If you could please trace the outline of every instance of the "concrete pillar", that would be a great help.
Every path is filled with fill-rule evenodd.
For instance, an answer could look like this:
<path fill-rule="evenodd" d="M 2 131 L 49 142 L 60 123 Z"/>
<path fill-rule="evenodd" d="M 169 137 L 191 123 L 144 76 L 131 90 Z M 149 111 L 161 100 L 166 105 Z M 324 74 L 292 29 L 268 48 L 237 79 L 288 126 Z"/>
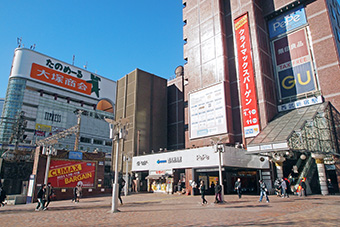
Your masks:
<path fill-rule="evenodd" d="M 283 157 L 279 156 L 275 156 L 273 159 L 273 160 L 275 163 L 276 168 L 277 172 L 277 178 L 281 179 L 281 178 L 285 177 L 283 175 L 283 163 L 286 159 Z"/>
<path fill-rule="evenodd" d="M 312 154 L 312 158 L 314 158 L 317 165 L 318 174 L 319 178 L 321 193 L 323 195 L 327 195 L 329 194 L 327 184 L 326 173 L 324 163 L 324 158 L 325 156 L 321 154 Z"/>

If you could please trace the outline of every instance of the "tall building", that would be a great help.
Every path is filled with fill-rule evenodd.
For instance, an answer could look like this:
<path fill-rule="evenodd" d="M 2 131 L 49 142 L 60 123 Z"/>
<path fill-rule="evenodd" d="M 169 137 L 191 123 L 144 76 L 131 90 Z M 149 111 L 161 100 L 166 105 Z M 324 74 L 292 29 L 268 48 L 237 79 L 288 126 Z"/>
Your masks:
<path fill-rule="evenodd" d="M 22 48 L 17 48 L 15 52 L 8 84 L 1 123 L 0 140 L 2 145 L 1 149 L 13 148 L 12 144 L 19 139 L 19 149 L 32 147 L 34 148 L 36 142 L 76 125 L 77 125 L 77 113 L 82 110 L 79 143 L 79 150 L 91 152 L 95 150 L 111 153 L 111 147 L 112 143 L 109 137 L 109 127 L 104 118 L 114 118 L 114 110 L 116 94 L 116 82 L 113 81 L 86 70 L 31 50 Z M 56 145 L 55 149 L 73 150 L 75 145 L 75 134 L 59 141 Z M 16 136 L 19 130 L 16 126 L 21 115 L 23 122 L 19 128 L 22 129 L 23 135 Z"/>
<path fill-rule="evenodd" d="M 2 116 L 2 112 L 4 103 L 4 99 L 2 98 L 0 98 L 0 114 L 1 112 L 0 118 Z"/>
<path fill-rule="evenodd" d="M 128 134 L 121 147 L 119 160 L 123 161 L 123 155 L 130 157 L 153 153 L 167 149 L 167 80 L 136 68 L 135 70 L 125 76 L 117 81 L 117 85 L 116 120 L 128 118 Z M 119 165 L 119 169 L 126 171 L 123 165 Z"/>
<path fill-rule="evenodd" d="M 228 146 L 240 143 L 247 149 L 249 154 L 267 157 L 275 166 L 276 177 L 293 177 L 294 185 L 298 185 L 301 179 L 306 178 L 310 185 L 321 185 L 316 187 L 308 186 L 308 190 L 315 193 L 327 194 L 326 177 L 330 178 L 336 185 L 340 182 L 339 172 L 340 168 L 339 160 L 335 156 L 339 154 L 339 128 L 340 88 L 337 84 L 340 75 L 339 60 L 339 42 L 340 9 L 337 0 L 295 1 L 268 0 L 264 1 L 247 1 L 183 0 L 183 19 L 185 24 L 183 29 L 184 47 L 184 58 L 187 62 L 184 66 L 184 80 L 188 82 L 184 87 L 185 115 L 185 148 L 210 146 L 212 137 L 223 137 Z M 259 176 L 269 183 L 273 181 L 273 177 Z"/>

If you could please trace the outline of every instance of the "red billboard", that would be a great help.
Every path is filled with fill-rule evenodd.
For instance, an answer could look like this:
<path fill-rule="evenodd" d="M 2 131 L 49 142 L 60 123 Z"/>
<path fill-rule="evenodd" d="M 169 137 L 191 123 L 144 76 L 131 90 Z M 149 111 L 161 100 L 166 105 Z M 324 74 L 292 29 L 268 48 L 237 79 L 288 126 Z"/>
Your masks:
<path fill-rule="evenodd" d="M 62 188 L 75 187 L 79 182 L 85 187 L 94 187 L 95 183 L 96 163 L 94 162 L 79 161 L 67 160 L 51 160 L 48 177 L 48 182 L 51 182 L 52 187 L 58 188 Z"/>
<path fill-rule="evenodd" d="M 242 110 L 242 114 L 245 137 L 252 137 L 256 136 L 260 132 L 259 125 L 258 107 L 257 104 L 256 90 L 254 78 L 254 73 L 251 52 L 251 48 L 249 30 L 248 14 L 246 13 L 234 21 L 236 42 L 237 47 L 238 59 L 239 74 L 240 80 L 240 87 Z"/>

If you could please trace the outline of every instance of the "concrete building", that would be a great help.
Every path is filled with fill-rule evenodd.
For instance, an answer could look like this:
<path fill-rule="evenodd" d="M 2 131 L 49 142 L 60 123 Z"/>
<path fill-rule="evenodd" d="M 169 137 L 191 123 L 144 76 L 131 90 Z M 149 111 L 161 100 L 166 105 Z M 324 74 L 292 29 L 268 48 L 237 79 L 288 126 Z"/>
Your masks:
<path fill-rule="evenodd" d="M 11 147 L 10 137 L 17 132 L 12 128 L 22 111 L 26 123 L 23 136 L 20 142 L 21 146 L 26 146 L 30 145 L 35 146 L 35 142 L 69 128 L 77 124 L 77 111 L 82 110 L 82 121 L 80 129 L 80 133 L 79 150 L 90 151 L 98 150 L 107 153 L 111 153 L 111 141 L 109 138 L 109 129 L 108 125 L 104 120 L 105 117 L 114 118 L 114 109 L 116 93 L 116 82 L 61 61 L 28 49 L 18 48 L 15 52 L 7 90 L 3 113 L 4 118 L 1 122 L 0 140 L 4 149 Z M 75 134 L 60 141 L 56 146 L 57 149 L 73 150 L 75 142 Z M 12 144 L 17 138 L 13 137 Z"/>
<path fill-rule="evenodd" d="M 255 154 L 269 159 L 278 168 L 272 168 L 271 176 L 260 176 L 269 184 L 277 177 L 292 177 L 296 187 L 302 178 L 307 178 L 308 183 L 322 186 L 307 189 L 315 193 L 327 194 L 326 177 L 330 178 L 338 186 L 340 166 L 335 154 L 339 155 L 339 132 L 338 128 L 340 93 L 340 88 L 337 84 L 340 75 L 339 60 L 339 4 L 336 0 L 298 1 L 281 1 L 277 0 L 259 1 L 225 1 L 205 0 L 201 1 L 183 0 L 183 19 L 185 24 L 183 29 L 184 47 L 184 58 L 187 62 L 184 66 L 184 80 L 188 82 L 184 87 L 185 117 L 185 148 L 210 146 L 212 138 L 217 136 L 225 138 L 223 142 L 230 147 L 239 144 L 248 149 L 248 154 Z M 223 95 L 219 98 L 224 104 L 217 109 L 212 107 L 218 105 L 217 100 L 201 101 L 204 97 L 208 100 L 211 94 L 218 94 L 220 91 Z M 300 146 L 294 146 L 297 137 L 301 139 Z M 304 135 L 312 126 L 311 135 Z"/>
<path fill-rule="evenodd" d="M 128 134 L 125 140 L 121 143 L 119 155 L 120 163 L 124 161 L 124 156 L 129 157 L 138 156 L 162 151 L 166 150 L 167 146 L 167 81 L 164 79 L 139 69 L 136 69 L 119 80 L 117 81 L 117 85 L 116 120 L 128 118 Z M 122 165 L 119 164 L 119 170 L 126 172 L 126 161 Z M 131 164 L 131 159 L 129 161 Z"/>

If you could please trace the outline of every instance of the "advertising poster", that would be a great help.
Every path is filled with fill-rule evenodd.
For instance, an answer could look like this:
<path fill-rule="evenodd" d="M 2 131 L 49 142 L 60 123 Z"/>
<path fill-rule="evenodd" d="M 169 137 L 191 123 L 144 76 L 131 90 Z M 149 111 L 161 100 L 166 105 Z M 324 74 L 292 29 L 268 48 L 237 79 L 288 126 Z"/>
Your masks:
<path fill-rule="evenodd" d="M 281 99 L 282 99 L 302 94 L 316 90 L 316 82 L 315 77 L 313 72 L 311 56 L 309 50 L 307 41 L 307 37 L 305 29 L 300 30 L 290 34 L 277 40 L 273 41 L 273 47 L 275 54 L 275 64 L 277 76 L 278 85 Z"/>
<path fill-rule="evenodd" d="M 249 31 L 248 14 L 244 14 L 244 15 L 238 18 L 234 21 L 237 50 L 239 72 L 240 82 L 240 88 L 242 109 L 242 113 L 244 132 L 246 138 L 253 137 L 259 134 L 260 130 L 259 123 L 259 119 L 257 101 L 253 67 L 251 52 L 251 48 Z"/>
<path fill-rule="evenodd" d="M 51 160 L 48 178 L 48 182 L 51 182 L 52 187 L 59 188 L 72 188 L 76 186 L 79 182 L 84 187 L 94 187 L 95 183 L 96 163 L 94 162 L 77 161 L 69 160 Z"/>
<path fill-rule="evenodd" d="M 225 100 L 224 83 L 219 83 L 219 84 L 206 88 L 196 92 L 189 95 L 189 104 L 190 126 L 190 139 L 198 138 L 208 136 L 219 134 L 227 133 L 226 110 L 225 104 Z"/>

